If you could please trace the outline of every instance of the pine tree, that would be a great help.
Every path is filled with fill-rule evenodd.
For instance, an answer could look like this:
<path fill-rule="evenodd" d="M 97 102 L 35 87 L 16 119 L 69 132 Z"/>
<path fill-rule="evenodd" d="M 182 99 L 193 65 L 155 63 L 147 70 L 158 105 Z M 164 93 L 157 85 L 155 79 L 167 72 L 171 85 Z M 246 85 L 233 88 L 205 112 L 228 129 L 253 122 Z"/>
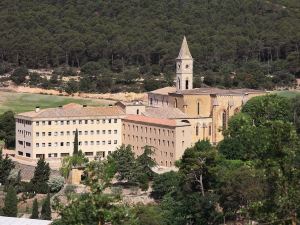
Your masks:
<path fill-rule="evenodd" d="M 78 155 L 79 150 L 78 149 L 78 131 L 76 128 L 74 140 L 74 144 L 73 155 Z"/>
<path fill-rule="evenodd" d="M 44 202 L 43 203 L 41 213 L 41 219 L 46 220 L 51 220 L 51 211 L 50 198 L 50 194 L 48 193 L 46 198 Z"/>
<path fill-rule="evenodd" d="M 37 199 L 34 199 L 32 210 L 32 214 L 30 218 L 33 219 L 38 219 L 39 218 L 38 203 Z"/>
<path fill-rule="evenodd" d="M 5 204 L 3 210 L 5 216 L 12 217 L 17 217 L 18 210 L 17 205 L 18 201 L 17 196 L 17 194 L 14 188 L 13 187 L 9 187 L 8 190 L 7 194 L 5 198 Z"/>

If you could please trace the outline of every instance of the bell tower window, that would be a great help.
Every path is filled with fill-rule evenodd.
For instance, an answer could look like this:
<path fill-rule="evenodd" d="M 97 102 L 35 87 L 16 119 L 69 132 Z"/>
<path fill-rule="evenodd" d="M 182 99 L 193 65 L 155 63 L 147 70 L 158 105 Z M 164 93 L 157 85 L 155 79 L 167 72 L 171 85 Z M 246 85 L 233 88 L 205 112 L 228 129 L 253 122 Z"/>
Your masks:
<path fill-rule="evenodd" d="M 190 81 L 186 80 L 185 85 L 186 86 L 185 89 L 189 89 L 189 82 Z"/>

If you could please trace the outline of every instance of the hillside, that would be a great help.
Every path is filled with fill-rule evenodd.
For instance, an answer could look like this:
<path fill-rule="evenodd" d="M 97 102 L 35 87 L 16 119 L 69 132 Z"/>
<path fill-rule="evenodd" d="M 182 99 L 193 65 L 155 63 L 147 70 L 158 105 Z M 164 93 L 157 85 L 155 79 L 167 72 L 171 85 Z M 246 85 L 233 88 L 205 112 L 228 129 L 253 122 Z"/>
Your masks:
<path fill-rule="evenodd" d="M 205 77 L 204 82 L 209 85 L 231 87 L 272 88 L 279 85 L 290 85 L 295 76 L 300 76 L 300 4 L 298 0 L 184 0 L 130 0 L 124 1 L 112 0 L 108 1 L 82 0 L 29 0 L 25 1 L 9 0 L 1 0 L 0 5 L 0 59 L 16 66 L 24 65 L 30 68 L 56 67 L 65 64 L 76 67 L 81 67 L 91 61 L 97 62 L 97 73 L 121 75 L 128 71 L 148 76 L 162 73 L 170 75 L 174 74 L 174 59 L 177 55 L 183 35 L 187 36 L 195 63 L 196 86 L 200 84 L 200 75 Z"/>

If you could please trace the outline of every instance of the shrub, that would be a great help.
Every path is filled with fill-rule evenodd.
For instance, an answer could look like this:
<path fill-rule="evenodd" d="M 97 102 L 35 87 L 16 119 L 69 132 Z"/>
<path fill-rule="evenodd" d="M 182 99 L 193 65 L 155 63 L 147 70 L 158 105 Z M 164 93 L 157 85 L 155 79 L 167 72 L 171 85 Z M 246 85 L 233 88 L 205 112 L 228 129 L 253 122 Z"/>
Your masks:
<path fill-rule="evenodd" d="M 53 176 L 55 177 L 50 177 L 49 181 L 47 183 L 49 187 L 51 193 L 52 192 L 59 192 L 64 185 L 64 178 L 61 176 Z"/>
<path fill-rule="evenodd" d="M 28 69 L 25 67 L 20 67 L 16 69 L 15 70 L 11 76 L 11 80 L 17 84 L 18 85 L 22 83 L 26 80 L 26 76 L 28 75 Z"/>
<path fill-rule="evenodd" d="M 66 186 L 64 191 L 66 195 L 73 193 L 75 193 L 76 189 L 76 186 L 74 185 L 68 185 Z"/>

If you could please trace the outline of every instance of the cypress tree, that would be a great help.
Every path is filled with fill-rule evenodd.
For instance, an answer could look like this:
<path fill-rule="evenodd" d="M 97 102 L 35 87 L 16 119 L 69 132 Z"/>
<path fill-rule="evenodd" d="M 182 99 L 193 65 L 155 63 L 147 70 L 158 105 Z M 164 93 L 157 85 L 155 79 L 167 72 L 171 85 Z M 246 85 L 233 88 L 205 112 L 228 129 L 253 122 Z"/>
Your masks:
<path fill-rule="evenodd" d="M 50 194 L 48 193 L 46 198 L 43 203 L 41 213 L 41 219 L 46 220 L 51 220 L 51 211 L 50 198 Z"/>
<path fill-rule="evenodd" d="M 38 204 L 37 199 L 34 199 L 32 210 L 32 214 L 30 218 L 33 219 L 38 219 L 39 217 Z"/>
<path fill-rule="evenodd" d="M 79 150 L 78 147 L 78 141 L 79 143 L 78 138 L 78 131 L 76 128 L 74 140 L 74 144 L 73 155 L 78 155 Z"/>
<path fill-rule="evenodd" d="M 4 215 L 4 216 L 13 217 L 17 217 L 18 210 L 17 205 L 18 202 L 16 190 L 12 187 L 11 187 L 9 188 L 8 189 L 7 194 L 5 198 L 5 204 L 3 209 Z"/>
<path fill-rule="evenodd" d="M 40 159 L 37 164 L 36 168 L 35 169 L 33 178 L 31 180 L 32 185 L 33 183 L 34 190 L 38 193 L 47 193 L 49 188 L 47 182 L 49 180 L 50 172 L 50 168 L 48 163 L 46 163 L 44 159 Z"/>

